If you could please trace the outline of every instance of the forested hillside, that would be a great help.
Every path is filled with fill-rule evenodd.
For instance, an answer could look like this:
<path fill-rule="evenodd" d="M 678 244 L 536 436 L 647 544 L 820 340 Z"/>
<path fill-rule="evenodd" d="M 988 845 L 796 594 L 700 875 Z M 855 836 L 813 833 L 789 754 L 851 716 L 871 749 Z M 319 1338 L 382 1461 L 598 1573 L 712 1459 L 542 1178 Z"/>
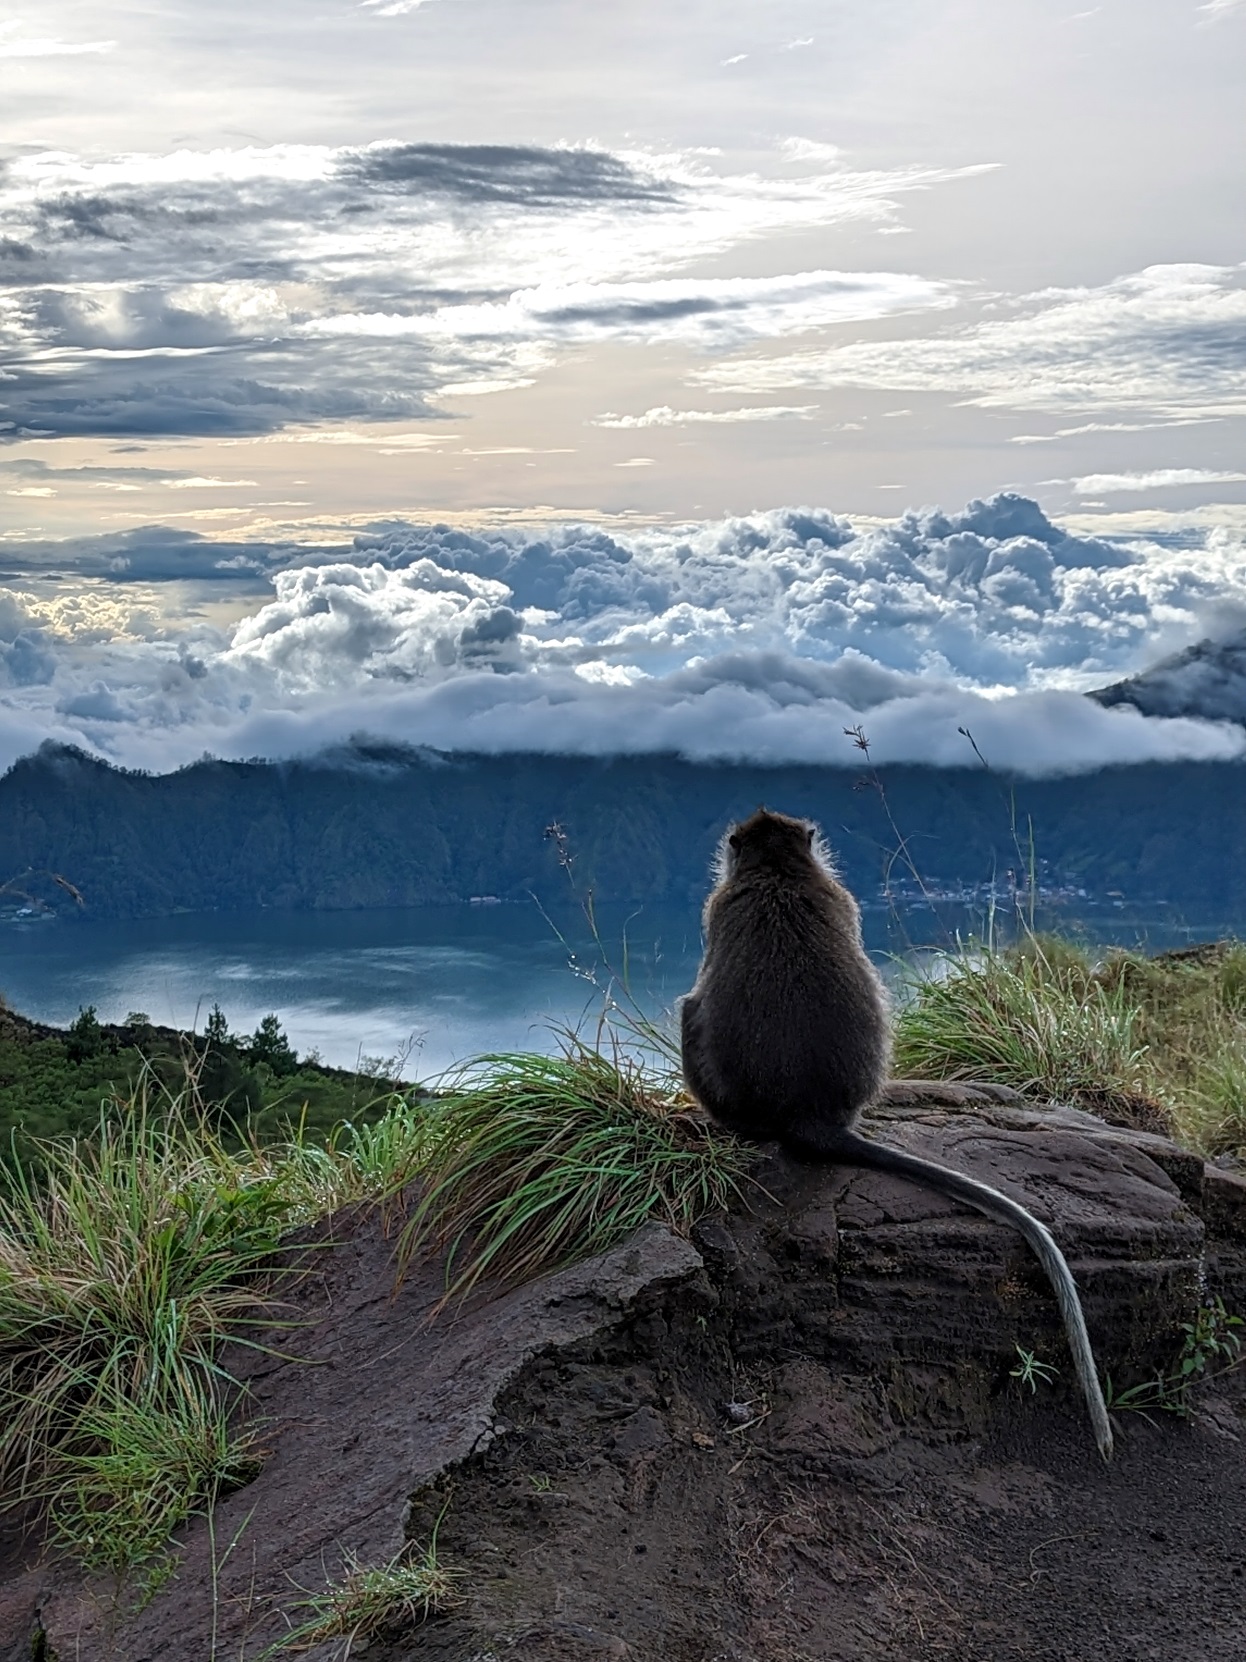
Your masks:
<path fill-rule="evenodd" d="M 119 771 L 75 751 L 46 747 L 0 779 L 0 880 L 38 872 L 22 882 L 63 909 L 73 904 L 47 873 L 68 878 L 95 916 L 139 916 L 184 910 L 278 908 L 324 909 L 438 903 L 481 895 L 565 897 L 568 879 L 547 826 L 562 826 L 577 888 L 593 887 L 602 900 L 691 899 L 702 893 L 716 841 L 727 821 L 764 803 L 821 820 L 851 885 L 864 896 L 877 895 L 887 870 L 901 884 L 908 874 L 897 853 L 897 827 L 925 881 L 933 885 L 984 885 L 1025 864 L 1030 821 L 1043 882 L 1230 909 L 1246 906 L 1246 768 L 1236 764 L 1145 765 L 1062 779 L 1013 781 L 980 769 L 894 768 L 875 776 L 818 767 L 701 766 L 670 756 L 599 759 L 537 755 L 445 756 L 380 747 L 285 764 L 204 761 L 164 777 Z"/>

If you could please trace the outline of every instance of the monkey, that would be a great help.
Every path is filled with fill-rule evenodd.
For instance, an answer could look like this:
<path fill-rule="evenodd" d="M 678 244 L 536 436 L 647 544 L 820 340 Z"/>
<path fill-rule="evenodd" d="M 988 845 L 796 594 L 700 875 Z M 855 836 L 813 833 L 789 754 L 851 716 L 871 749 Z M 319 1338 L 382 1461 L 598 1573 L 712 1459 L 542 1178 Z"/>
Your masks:
<path fill-rule="evenodd" d="M 890 1147 L 858 1133 L 859 1114 L 884 1090 L 890 1066 L 889 1003 L 880 977 L 864 951 L 857 902 L 837 877 L 817 825 L 762 808 L 727 832 L 719 845 L 715 883 L 703 912 L 704 952 L 695 983 L 680 1005 L 681 1063 L 687 1091 L 716 1123 L 749 1141 L 776 1141 L 795 1158 L 873 1169 L 923 1184 L 1017 1230 L 1036 1253 L 1053 1286 L 1100 1454 L 1111 1459 L 1113 1436 L 1076 1285 L 1064 1255 L 1048 1229 L 1025 1208 L 994 1188 L 935 1162 Z"/>

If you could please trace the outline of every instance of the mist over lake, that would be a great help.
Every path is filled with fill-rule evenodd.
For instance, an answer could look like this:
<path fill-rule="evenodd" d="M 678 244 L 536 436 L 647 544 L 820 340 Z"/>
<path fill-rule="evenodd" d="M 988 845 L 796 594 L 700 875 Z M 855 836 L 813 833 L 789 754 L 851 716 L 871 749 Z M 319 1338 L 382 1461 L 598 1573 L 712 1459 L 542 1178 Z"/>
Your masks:
<path fill-rule="evenodd" d="M 116 1021 L 139 1009 L 158 1024 L 201 1029 L 213 1003 L 220 1003 L 234 1032 L 250 1032 L 267 1012 L 277 1011 L 294 1047 L 335 1066 L 354 1067 L 362 1057 L 402 1059 L 403 1076 L 426 1078 L 483 1051 L 557 1048 L 559 1028 L 594 1025 L 612 981 L 602 950 L 647 1015 L 662 1015 L 692 984 L 701 948 L 699 912 L 695 905 L 606 906 L 597 913 L 601 944 L 595 943 L 583 913 L 573 905 L 543 913 L 535 904 L 373 909 L 355 912 L 206 914 L 120 921 L 61 918 L 0 925 L 0 993 L 12 1007 L 35 1019 L 64 1026 L 92 1002 L 103 1020 Z M 1161 950 L 1243 931 L 1246 919 L 1163 906 L 1097 906 L 1083 902 L 1079 908 L 1050 909 L 1035 919 L 1094 941 Z M 867 906 L 864 921 L 867 948 L 888 969 L 912 948 L 936 948 L 985 933 L 985 912 L 947 903 L 936 908 Z"/>

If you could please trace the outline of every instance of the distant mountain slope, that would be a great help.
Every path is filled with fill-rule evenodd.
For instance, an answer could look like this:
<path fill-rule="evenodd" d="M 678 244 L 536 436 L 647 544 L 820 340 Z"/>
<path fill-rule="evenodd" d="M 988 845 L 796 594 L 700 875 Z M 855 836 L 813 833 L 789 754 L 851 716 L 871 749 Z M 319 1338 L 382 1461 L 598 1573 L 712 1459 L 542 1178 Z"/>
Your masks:
<path fill-rule="evenodd" d="M 1030 822 L 1042 881 L 1191 905 L 1214 904 L 1222 917 L 1246 912 L 1246 766 L 1233 763 L 1146 764 L 1063 779 L 1013 780 L 978 769 L 895 768 L 884 771 L 885 803 L 869 779 L 846 768 L 695 765 L 672 755 L 607 759 L 538 755 L 446 756 L 391 747 L 362 747 L 318 759 L 278 764 L 205 761 L 163 777 L 116 770 L 75 750 L 47 746 L 0 778 L 0 875 L 56 872 L 74 882 L 93 915 L 120 917 L 203 910 L 326 909 L 443 903 L 480 895 L 565 900 L 571 888 L 549 825 L 563 827 L 574 887 L 608 901 L 694 900 L 704 893 L 715 844 L 727 822 L 764 803 L 820 820 L 850 885 L 864 897 L 878 896 L 885 872 L 904 883 L 894 821 L 924 879 L 932 885 L 984 885 L 1026 865 Z M 64 909 L 73 905 L 49 879 L 30 878 Z"/>
<path fill-rule="evenodd" d="M 1204 640 L 1130 678 L 1094 691 L 1089 696 L 1106 706 L 1131 704 L 1147 716 L 1186 717 L 1232 721 L 1246 725 L 1246 631 L 1224 640 Z"/>

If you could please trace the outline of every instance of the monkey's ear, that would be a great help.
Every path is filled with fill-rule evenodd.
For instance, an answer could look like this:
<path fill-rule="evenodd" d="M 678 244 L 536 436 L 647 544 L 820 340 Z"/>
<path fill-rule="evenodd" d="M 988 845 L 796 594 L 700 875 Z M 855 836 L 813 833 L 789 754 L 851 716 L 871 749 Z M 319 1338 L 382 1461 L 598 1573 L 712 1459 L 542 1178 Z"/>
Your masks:
<path fill-rule="evenodd" d="M 739 850 L 742 840 L 738 833 L 732 832 L 728 838 L 729 846 L 734 849 Z"/>
<path fill-rule="evenodd" d="M 815 829 L 812 825 L 807 828 L 807 844 L 811 847 L 815 838 Z"/>

